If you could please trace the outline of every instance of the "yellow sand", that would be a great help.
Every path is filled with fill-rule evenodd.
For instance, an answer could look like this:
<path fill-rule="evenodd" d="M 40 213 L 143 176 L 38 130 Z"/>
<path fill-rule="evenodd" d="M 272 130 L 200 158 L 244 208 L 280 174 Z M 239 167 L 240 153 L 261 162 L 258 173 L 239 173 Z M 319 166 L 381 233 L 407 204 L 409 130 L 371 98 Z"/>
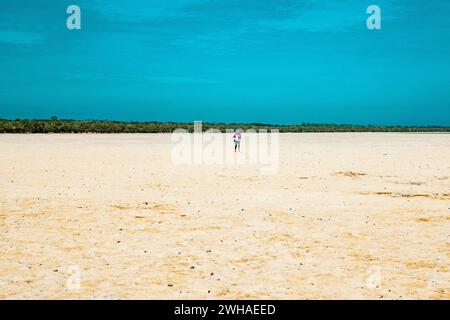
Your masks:
<path fill-rule="evenodd" d="M 282 134 L 280 144 L 280 169 L 278 175 L 262 176 L 254 165 L 222 166 L 218 165 L 174 166 L 170 157 L 172 145 L 169 135 L 0 135 L 0 298 L 91 299 L 111 298 L 168 299 L 261 299 L 342 299 L 407 299 L 450 299 L 450 134 L 353 134 Z M 80 271 L 80 289 L 68 286 L 75 269 Z"/>

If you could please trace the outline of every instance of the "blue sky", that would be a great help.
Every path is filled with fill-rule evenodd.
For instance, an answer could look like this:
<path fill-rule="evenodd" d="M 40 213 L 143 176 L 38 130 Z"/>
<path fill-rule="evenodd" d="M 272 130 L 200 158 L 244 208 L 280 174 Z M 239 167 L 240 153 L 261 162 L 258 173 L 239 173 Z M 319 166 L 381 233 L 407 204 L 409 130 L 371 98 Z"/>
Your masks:
<path fill-rule="evenodd" d="M 0 0 L 0 118 L 48 118 L 54 115 L 60 118 L 150 121 L 174 121 L 257 122 L 286 124 L 303 122 L 408 125 L 450 125 L 450 2 L 446 0 L 343 0 L 334 2 L 319 0 L 101 0 Z M 382 12 L 382 29 L 373 31 L 366 29 L 366 8 L 371 4 L 380 5 Z M 66 8 L 72 4 L 80 5 L 82 13 L 82 30 L 67 30 L 66 25 Z"/>

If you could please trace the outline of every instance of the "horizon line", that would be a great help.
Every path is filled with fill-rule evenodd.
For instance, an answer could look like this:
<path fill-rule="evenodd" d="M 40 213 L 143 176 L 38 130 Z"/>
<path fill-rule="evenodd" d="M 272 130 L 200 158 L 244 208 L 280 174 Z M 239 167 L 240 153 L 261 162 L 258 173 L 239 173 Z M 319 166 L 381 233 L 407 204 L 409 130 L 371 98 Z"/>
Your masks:
<path fill-rule="evenodd" d="M 196 122 L 200 122 L 211 125 L 215 124 L 220 125 L 240 125 L 271 126 L 281 127 L 298 126 L 346 126 L 369 127 L 400 127 L 404 128 L 419 127 L 427 127 L 450 128 L 450 125 L 443 125 L 429 124 L 425 125 L 421 124 L 408 125 L 390 124 L 366 124 L 344 123 L 311 122 L 303 121 L 300 123 L 283 124 L 277 123 L 251 122 L 221 122 L 197 120 L 191 121 L 174 121 L 148 120 L 144 121 L 140 120 L 122 120 L 100 119 L 92 119 L 60 118 L 53 116 L 49 118 L 0 118 L 0 121 L 60 121 L 83 122 L 104 122 L 127 123 L 136 123 L 134 124 L 145 123 L 170 124 L 193 124 Z"/>

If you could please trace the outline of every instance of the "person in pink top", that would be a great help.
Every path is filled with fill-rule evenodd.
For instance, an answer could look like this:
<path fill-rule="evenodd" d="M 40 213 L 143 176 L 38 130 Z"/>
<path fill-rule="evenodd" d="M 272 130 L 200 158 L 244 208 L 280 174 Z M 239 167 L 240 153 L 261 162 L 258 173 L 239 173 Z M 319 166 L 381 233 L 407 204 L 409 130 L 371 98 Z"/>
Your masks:
<path fill-rule="evenodd" d="M 235 153 L 238 150 L 240 152 L 241 133 L 240 130 L 236 129 L 233 136 L 235 148 L 234 149 Z"/>

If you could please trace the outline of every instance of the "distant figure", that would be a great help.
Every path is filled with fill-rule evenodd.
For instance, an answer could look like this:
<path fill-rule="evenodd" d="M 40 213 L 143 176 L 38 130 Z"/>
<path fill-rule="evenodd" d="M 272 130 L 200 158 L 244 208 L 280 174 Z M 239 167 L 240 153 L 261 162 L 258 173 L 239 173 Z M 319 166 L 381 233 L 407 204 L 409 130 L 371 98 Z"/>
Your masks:
<path fill-rule="evenodd" d="M 234 134 L 233 136 L 235 148 L 234 149 L 235 153 L 238 150 L 240 153 L 240 149 L 241 135 L 240 130 L 236 129 Z"/>

